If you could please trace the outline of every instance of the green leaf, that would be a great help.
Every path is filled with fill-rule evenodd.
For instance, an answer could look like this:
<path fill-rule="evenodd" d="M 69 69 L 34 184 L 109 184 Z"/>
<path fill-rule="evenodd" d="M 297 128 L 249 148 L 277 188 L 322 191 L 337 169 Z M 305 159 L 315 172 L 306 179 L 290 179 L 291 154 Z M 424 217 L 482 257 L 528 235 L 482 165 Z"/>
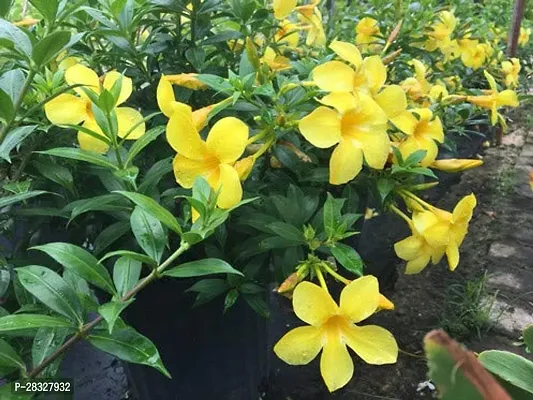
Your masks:
<path fill-rule="evenodd" d="M 165 131 L 165 126 L 158 126 L 149 130 L 142 136 L 133 143 L 129 150 L 127 158 L 124 165 L 128 166 L 139 153 L 147 146 L 161 135 L 161 133 Z"/>
<path fill-rule="evenodd" d="M 153 199 L 147 196 L 138 193 L 123 191 L 117 191 L 114 193 L 118 193 L 126 197 L 144 210 L 152 215 L 165 225 L 170 229 L 175 232 L 181 235 L 182 231 L 181 227 L 178 222 L 176 218 L 166 209 L 160 205 Z"/>
<path fill-rule="evenodd" d="M 157 267 L 158 264 L 152 259 L 144 254 L 140 254 L 135 252 L 124 250 L 119 250 L 108 253 L 98 261 L 101 263 L 105 260 L 112 257 L 118 256 L 122 256 L 130 258 L 151 266 Z"/>
<path fill-rule="evenodd" d="M 341 243 L 336 243 L 334 246 L 330 247 L 332 253 L 336 260 L 347 270 L 359 276 L 363 276 L 363 264 L 362 260 L 360 256 L 353 248 Z"/>
<path fill-rule="evenodd" d="M 30 0 L 30 2 L 42 15 L 46 20 L 50 23 L 54 21 L 56 17 L 58 8 L 58 0 Z"/>
<path fill-rule="evenodd" d="M 233 30 L 226 30 L 209 37 L 202 42 L 202 45 L 216 44 L 217 43 L 223 42 L 227 42 L 228 40 L 237 39 L 243 36 L 242 35 L 239 31 Z M 205 82 L 203 82 L 207 84 L 209 83 Z"/>
<path fill-rule="evenodd" d="M 89 342 L 99 349 L 115 356 L 122 360 L 133 363 L 147 365 L 155 368 L 169 378 L 172 378 L 164 366 L 161 359 L 158 351 L 154 344 L 147 338 L 137 332 L 132 327 L 123 328 L 114 331 L 112 335 L 104 331 L 94 332 L 88 336 Z"/>
<path fill-rule="evenodd" d="M 530 352 L 533 352 L 533 324 L 531 324 L 524 329 L 523 335 L 523 339 L 526 345 Z"/>
<path fill-rule="evenodd" d="M 110 225 L 106 228 L 95 238 L 94 243 L 94 249 L 93 253 L 97 256 L 105 250 L 111 245 L 123 236 L 130 231 L 130 226 L 129 222 L 125 221 L 120 221 Z"/>
<path fill-rule="evenodd" d="M 172 158 L 167 158 L 161 160 L 157 162 L 148 170 L 143 178 L 142 183 L 138 186 L 138 191 L 142 193 L 151 193 L 157 186 L 164 176 L 168 174 L 173 170 L 172 163 Z"/>
<path fill-rule="evenodd" d="M 15 314 L 9 315 L 0 318 L 0 332 L 7 332 L 26 329 L 34 329 L 43 327 L 56 328 L 64 328 L 73 327 L 72 322 L 61 317 L 36 314 Z"/>
<path fill-rule="evenodd" d="M 275 222 L 267 225 L 268 228 L 281 237 L 291 241 L 300 242 L 304 242 L 303 232 L 298 229 L 292 225 L 282 222 Z"/>
<path fill-rule="evenodd" d="M 533 363 L 525 358 L 507 351 L 489 350 L 479 354 L 478 358 L 482 365 L 489 371 L 506 382 L 532 395 L 533 395 Z"/>
<path fill-rule="evenodd" d="M 199 74 L 196 78 L 213 89 L 220 92 L 224 92 L 233 91 L 233 87 L 228 81 L 223 78 L 216 75 L 204 74 Z"/>
<path fill-rule="evenodd" d="M 46 358 L 53 354 L 55 350 L 63 344 L 67 335 L 67 329 L 41 328 L 37 332 L 34 338 L 32 348 L 32 364 L 34 368 L 41 364 Z M 60 357 L 43 371 L 40 376 L 43 377 L 54 377 L 63 358 Z"/>
<path fill-rule="evenodd" d="M 51 309 L 63 315 L 80 323 L 83 322 L 81 306 L 75 292 L 59 275 L 50 269 L 36 265 L 29 265 L 31 266 L 21 267 L 16 269 L 18 277 L 22 286 L 40 301 Z"/>
<path fill-rule="evenodd" d="M 7 71 L 0 76 L 0 89 L 4 91 L 10 98 L 13 104 L 17 101 L 20 94 L 24 85 L 26 77 L 24 73 L 21 69 L 13 69 L 8 71 Z"/>
<path fill-rule="evenodd" d="M 33 161 L 35 162 L 31 163 L 35 166 L 36 170 L 49 180 L 58 184 L 66 188 L 72 193 L 74 192 L 74 181 L 73 176 L 69 169 L 55 163 L 46 163 Z"/>
<path fill-rule="evenodd" d="M 98 262 L 96 258 L 88 252 L 82 248 L 68 243 L 55 242 L 31 248 L 46 253 L 65 268 L 70 270 L 89 282 L 112 294 L 116 294 L 110 275 L 104 266 Z"/>
<path fill-rule="evenodd" d="M 254 294 L 256 295 L 243 294 L 244 299 L 253 310 L 260 315 L 266 318 L 270 316 L 269 308 L 264 298 L 264 294 Z"/>
<path fill-rule="evenodd" d="M 26 33 L 22 30 L 7 21 L 0 19 L 0 43 L 4 41 L 10 42 L 15 49 L 26 56 L 30 56 L 32 49 L 32 43 L 30 39 Z"/>
<path fill-rule="evenodd" d="M 92 211 L 105 211 L 122 210 L 126 207 L 111 203 L 119 203 L 122 199 L 121 197 L 113 193 L 108 194 L 97 196 L 91 198 L 78 200 L 69 204 L 64 210 L 67 211 L 71 210 L 71 220 L 87 212 Z"/>
<path fill-rule="evenodd" d="M 231 289 L 227 294 L 224 301 L 224 311 L 222 312 L 226 313 L 235 303 L 238 298 L 240 292 L 236 289 Z"/>
<path fill-rule="evenodd" d="M 31 191 L 14 195 L 9 196 L 5 196 L 1 198 L 0 199 L 0 208 L 4 207 L 8 205 L 20 202 L 31 198 L 36 197 L 49 192 L 36 190 L 37 191 Z"/>
<path fill-rule="evenodd" d="M 134 287 L 139 280 L 142 268 L 142 264 L 141 261 L 125 256 L 121 257 L 115 262 L 113 272 L 113 280 L 117 289 L 119 296 L 122 297 Z"/>
<path fill-rule="evenodd" d="M 194 305 L 194 307 L 204 304 L 212 300 L 228 290 L 229 288 L 228 283 L 223 279 L 204 279 L 197 282 L 188 289 L 187 288 L 186 292 L 196 292 L 197 294 Z"/>
<path fill-rule="evenodd" d="M 66 31 L 55 31 L 45 37 L 36 44 L 33 49 L 32 57 L 37 66 L 42 66 L 46 64 L 51 60 L 55 58 L 67 45 L 70 41 L 71 36 L 70 32 Z"/>
<path fill-rule="evenodd" d="M 380 178 L 377 182 L 377 189 L 380 196 L 381 201 L 383 202 L 387 197 L 394 189 L 396 184 L 394 180 L 392 180 L 384 178 Z"/>
<path fill-rule="evenodd" d="M 426 150 L 416 150 L 416 151 L 410 154 L 404 162 L 402 166 L 407 168 L 415 165 L 420 163 L 424 158 L 426 156 L 427 152 Z"/>
<path fill-rule="evenodd" d="M 19 393 L 15 393 L 14 390 L 14 386 L 15 382 L 6 382 L 4 385 L 0 386 L 0 398 L 4 400 L 30 400 L 34 398 L 35 397 L 31 394 Z M 22 381 L 19 383 L 24 383 L 27 381 Z"/>
<path fill-rule="evenodd" d="M 243 275 L 240 271 L 236 270 L 224 260 L 209 258 L 207 259 L 199 260 L 182 264 L 164 272 L 163 275 L 178 278 L 187 278 L 221 273 Z"/>
<path fill-rule="evenodd" d="M 137 205 L 131 215 L 130 221 L 131 227 L 137 242 L 147 255 L 159 263 L 163 255 L 166 242 L 166 237 L 165 232 L 159 220 Z"/>
<path fill-rule="evenodd" d="M 15 367 L 21 370 L 25 370 L 26 366 L 20 357 L 12 347 L 9 343 L 2 339 L 0 339 L 0 366 L 9 367 Z"/>
<path fill-rule="evenodd" d="M 336 199 L 328 192 L 326 201 L 323 208 L 323 218 L 324 228 L 327 238 L 332 238 L 335 234 L 338 227 L 339 221 L 341 214 L 341 210 L 343 206 L 345 199 Z"/>
<path fill-rule="evenodd" d="M 62 147 L 64 148 L 57 148 L 44 151 L 37 152 L 37 153 L 50 155 L 64 158 L 71 159 L 88 162 L 96 165 L 114 170 L 119 170 L 118 166 L 113 163 L 103 156 L 98 153 L 75 148 Z"/>
<path fill-rule="evenodd" d="M 4 120 L 5 122 L 10 121 L 13 117 L 15 112 L 13 103 L 9 95 L 6 93 L 1 89 L 0 90 L 0 120 Z"/>
<path fill-rule="evenodd" d="M 125 302 L 121 301 L 111 301 L 100 306 L 98 310 L 99 314 L 104 318 L 108 325 L 109 334 L 112 334 L 115 323 L 121 312 L 132 303 L 135 299 L 131 299 Z"/>
<path fill-rule="evenodd" d="M 3 18 L 6 16 L 10 9 L 12 4 L 12 0 L 0 0 L 0 17 Z"/>

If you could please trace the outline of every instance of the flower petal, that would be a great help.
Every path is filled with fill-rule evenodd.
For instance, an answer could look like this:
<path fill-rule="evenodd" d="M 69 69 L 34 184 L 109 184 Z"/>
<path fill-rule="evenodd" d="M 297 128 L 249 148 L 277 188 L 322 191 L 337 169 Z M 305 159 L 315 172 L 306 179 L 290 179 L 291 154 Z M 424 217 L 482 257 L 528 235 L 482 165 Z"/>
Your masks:
<path fill-rule="evenodd" d="M 417 232 L 421 234 L 435 224 L 438 223 L 438 219 L 436 215 L 430 211 L 425 211 L 419 212 L 414 213 L 412 218 L 413 224 Z"/>
<path fill-rule="evenodd" d="M 312 326 L 304 326 L 302 327 L 298 327 L 290 331 L 279 340 L 274 347 L 275 354 L 282 360 L 288 364 L 293 365 L 305 365 L 312 361 L 318 354 L 322 348 L 322 336 L 321 331 L 319 328 Z"/>
<path fill-rule="evenodd" d="M 159 107 L 163 114 L 169 118 L 177 111 L 181 111 L 187 113 L 192 113 L 192 109 L 189 105 L 182 103 L 176 101 L 172 85 L 163 75 L 160 80 L 158 85 L 157 92 L 157 102 Z"/>
<path fill-rule="evenodd" d="M 364 59 L 361 67 L 364 74 L 366 78 L 368 87 L 372 93 L 377 93 L 381 89 L 385 82 L 387 77 L 387 68 L 383 63 L 381 57 L 376 55 L 377 56 L 371 56 Z"/>
<path fill-rule="evenodd" d="M 192 121 L 192 112 L 190 111 L 181 110 L 172 114 L 166 128 L 166 136 L 169 143 L 175 151 L 189 158 L 199 160 L 203 159 L 207 152 L 205 143 L 202 140 Z"/>
<path fill-rule="evenodd" d="M 274 0 L 273 2 L 274 14 L 275 18 L 278 19 L 283 19 L 289 15 L 295 8 L 297 4 L 297 0 Z"/>
<path fill-rule="evenodd" d="M 339 335 L 328 334 L 328 338 L 323 350 L 320 362 L 320 366 L 321 374 L 329 391 L 332 392 L 346 385 L 352 377 L 354 372 L 354 368 L 353 361 L 344 343 L 340 339 Z"/>
<path fill-rule="evenodd" d="M 196 178 L 200 176 L 206 176 L 217 166 L 209 163 L 207 159 L 199 159 L 201 160 L 190 159 L 181 154 L 177 154 L 174 158 L 173 163 L 173 169 L 176 180 L 179 185 L 187 189 L 192 188 L 193 185 Z"/>
<path fill-rule="evenodd" d="M 239 119 L 232 117 L 226 117 L 214 124 L 209 133 L 206 142 L 207 148 L 211 154 L 216 155 L 221 163 L 232 163 L 238 160 L 244 152 L 247 142 L 249 133 L 249 129 L 247 125 Z"/>
<path fill-rule="evenodd" d="M 440 143 L 444 143 L 444 136 L 443 129 L 441 121 L 439 117 L 436 117 L 434 120 L 427 123 L 424 130 L 424 136 L 425 136 L 434 140 Z"/>
<path fill-rule="evenodd" d="M 476 198 L 474 194 L 470 194 L 470 195 L 463 197 L 458 203 L 455 207 L 453 211 L 453 219 L 454 223 L 461 222 L 459 223 L 469 222 L 471 219 L 473 214 L 473 210 L 476 206 L 477 202 Z"/>
<path fill-rule="evenodd" d="M 100 85 L 98 75 L 92 70 L 80 64 L 76 64 L 66 70 L 65 74 L 65 78 L 66 82 L 70 85 L 74 85 L 78 84 L 83 85 L 86 89 L 90 89 L 96 93 L 100 93 Z M 88 98 L 81 86 L 73 89 L 82 97 L 88 99 Z"/>
<path fill-rule="evenodd" d="M 394 244 L 394 249 L 396 254 L 399 258 L 407 261 L 412 260 L 418 257 L 420 253 L 421 249 L 423 245 L 423 239 L 418 235 L 412 235 Z"/>
<path fill-rule="evenodd" d="M 220 164 L 218 184 L 214 189 L 216 190 L 221 189 L 217 200 L 217 204 L 219 208 L 226 209 L 234 207 L 242 200 L 243 192 L 239 176 L 234 167 L 226 164 Z"/>
<path fill-rule="evenodd" d="M 352 325 L 347 329 L 342 329 L 346 343 L 353 351 L 367 363 L 375 365 L 392 364 L 397 361 L 398 351 L 398 346 L 396 341 L 391 332 L 381 327 L 374 325 L 363 326 L 361 327 Z"/>
<path fill-rule="evenodd" d="M 128 140 L 135 140 L 141 137 L 145 133 L 146 129 L 145 123 L 143 120 L 143 116 L 136 110 L 132 108 L 128 107 L 119 107 L 115 109 L 118 125 L 118 136 L 121 138 L 125 138 Z M 131 132 L 129 131 L 135 126 L 136 126 Z"/>
<path fill-rule="evenodd" d="M 400 114 L 394 117 L 390 118 L 390 121 L 400 130 L 408 135 L 412 135 L 413 134 L 418 123 L 418 121 L 412 113 L 408 111 L 405 111 Z"/>
<path fill-rule="evenodd" d="M 431 247 L 436 248 L 442 247 L 446 246 L 449 242 L 450 238 L 450 224 L 446 222 L 440 222 L 433 225 L 427 229 L 423 233 L 423 237 Z"/>
<path fill-rule="evenodd" d="M 359 322 L 369 317 L 375 312 L 378 306 L 380 297 L 378 280 L 374 276 L 368 275 L 359 278 L 351 282 L 342 290 L 340 298 L 340 312 L 353 322 Z"/>
<path fill-rule="evenodd" d="M 323 97 L 320 101 L 321 103 L 334 108 L 340 113 L 342 114 L 357 107 L 357 98 L 352 93 L 348 92 L 333 92 Z"/>
<path fill-rule="evenodd" d="M 341 138 L 341 122 L 339 114 L 336 111 L 326 107 L 318 107 L 308 115 L 300 120 L 299 125 L 300 132 L 308 141 L 316 147 L 323 148 L 328 148 L 338 143 Z"/>
<path fill-rule="evenodd" d="M 408 262 L 406 266 L 405 274 L 407 275 L 416 274 L 422 271 L 428 264 L 430 262 L 431 256 L 432 255 L 424 253 L 415 259 Z"/>
<path fill-rule="evenodd" d="M 304 281 L 296 286 L 293 293 L 293 309 L 298 318 L 307 323 L 314 326 L 320 326 L 332 316 L 338 313 L 338 306 L 329 294 L 322 288 L 310 282 Z"/>
<path fill-rule="evenodd" d="M 459 263 L 459 258 L 460 258 L 458 245 L 453 242 L 449 242 L 451 243 L 446 247 L 446 253 L 448 264 L 450 271 L 454 271 L 457 267 Z"/>
<path fill-rule="evenodd" d="M 103 87 L 108 90 L 111 90 L 116 81 L 122 76 L 121 89 L 120 94 L 117 102 L 117 106 L 123 103 L 131 96 L 133 88 L 132 83 L 132 79 L 116 71 L 111 71 L 106 73 L 103 84 Z"/>
<path fill-rule="evenodd" d="M 330 167 L 329 180 L 331 184 L 338 185 L 344 184 L 350 181 L 356 177 L 362 169 L 363 161 L 363 153 L 362 151 L 353 140 L 347 139 L 348 140 L 343 139 L 336 147 L 331 156 L 330 161 Z"/>
<path fill-rule="evenodd" d="M 353 91 L 354 87 L 355 72 L 351 67 L 340 61 L 330 61 L 315 67 L 312 73 L 313 80 L 320 89 L 331 92 L 341 92 L 345 91 L 349 92 Z"/>
<path fill-rule="evenodd" d="M 377 94 L 374 99 L 387 115 L 389 119 L 399 115 L 406 111 L 407 107 L 407 99 L 404 90 L 398 85 L 391 85 L 386 87 Z"/>
<path fill-rule="evenodd" d="M 498 106 L 507 106 L 516 107 L 520 104 L 519 103 L 516 92 L 512 90 L 505 90 L 499 93 L 498 94 Z"/>
<path fill-rule="evenodd" d="M 363 152 L 365 160 L 369 166 L 375 169 L 383 169 L 389 155 L 391 145 L 389 137 L 385 130 L 376 130 L 373 132 L 359 132 L 355 138 L 359 143 Z"/>
<path fill-rule="evenodd" d="M 84 132 L 78 131 L 77 138 L 81 149 L 89 151 L 93 151 L 99 153 L 106 153 L 109 147 L 106 142 L 100 140 Z M 105 138 L 105 136 L 101 129 L 93 118 L 88 118 L 82 125 L 83 127 L 88 129 Z"/>
<path fill-rule="evenodd" d="M 71 124 L 76 125 L 88 118 L 87 109 L 87 100 L 70 94 L 61 94 L 44 105 L 46 116 L 51 123 L 55 125 Z"/>
<path fill-rule="evenodd" d="M 329 47 L 342 59 L 352 64 L 357 68 L 361 65 L 362 61 L 362 57 L 360 52 L 358 48 L 354 45 L 350 43 L 335 40 L 331 43 Z"/>

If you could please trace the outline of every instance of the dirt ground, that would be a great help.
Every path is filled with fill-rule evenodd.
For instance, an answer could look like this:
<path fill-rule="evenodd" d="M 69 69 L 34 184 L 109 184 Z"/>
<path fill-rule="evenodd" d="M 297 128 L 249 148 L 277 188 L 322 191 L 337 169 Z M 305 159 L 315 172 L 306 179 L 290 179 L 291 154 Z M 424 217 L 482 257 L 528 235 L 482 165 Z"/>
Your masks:
<path fill-rule="evenodd" d="M 381 325 L 393 332 L 401 350 L 397 364 L 385 366 L 371 366 L 354 357 L 355 369 L 354 377 L 347 387 L 333 394 L 324 391 L 319 373 L 318 362 L 314 361 L 312 366 L 291 368 L 306 368 L 306 379 L 296 379 L 307 383 L 284 393 L 280 392 L 266 398 L 278 400 L 313 400 L 330 399 L 355 400 L 388 399 L 403 400 L 436 398 L 435 392 L 426 386 L 419 388 L 427 379 L 427 366 L 423 354 L 423 338 L 430 330 L 441 327 L 450 310 L 449 293 L 451 287 L 464 288 L 467 282 L 479 282 L 486 276 L 486 284 L 483 288 L 482 304 L 493 304 L 482 309 L 491 311 L 484 326 L 477 330 L 456 331 L 456 338 L 473 350 L 478 352 L 489 349 L 509 350 L 530 358 L 523 349 L 512 344 L 518 341 L 521 329 L 533 321 L 533 292 L 522 292 L 521 288 L 533 288 L 533 249 L 513 237 L 521 228 L 524 236 L 528 236 L 526 222 L 533 222 L 533 211 L 519 203 L 524 200 L 533 206 L 533 199 L 528 199 L 527 167 L 517 165 L 527 139 L 527 129 L 525 125 L 525 115 L 513 115 L 515 122 L 511 125 L 502 145 L 480 150 L 485 163 L 482 167 L 463 173 L 459 183 L 451 187 L 443 197 L 434 204 L 450 211 L 462 197 L 473 192 L 478 201 L 467 237 L 460 250 L 461 256 L 460 265 L 454 273 L 450 272 L 443 263 L 436 266 L 429 266 L 422 273 L 412 276 L 402 275 L 403 264 L 398 265 L 400 276 L 394 287 L 383 291 L 395 304 L 396 311 L 382 311 L 364 323 Z M 503 245 L 518 250 L 520 257 L 498 258 L 506 255 L 499 250 Z M 525 305 L 526 311 L 521 310 L 525 317 L 514 314 L 516 297 Z M 533 152 L 533 134 L 530 146 Z M 506 272 L 511 269 L 516 276 Z"/>

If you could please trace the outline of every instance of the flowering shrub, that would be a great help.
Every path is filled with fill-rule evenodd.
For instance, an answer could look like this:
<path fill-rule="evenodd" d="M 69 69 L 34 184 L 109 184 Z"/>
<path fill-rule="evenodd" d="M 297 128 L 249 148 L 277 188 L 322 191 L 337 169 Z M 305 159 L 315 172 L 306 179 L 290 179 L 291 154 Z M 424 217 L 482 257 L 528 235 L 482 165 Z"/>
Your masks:
<path fill-rule="evenodd" d="M 468 194 L 449 212 L 426 202 L 420 192 L 439 184 L 435 170 L 453 173 L 480 166 L 481 160 L 456 158 L 459 139 L 488 134 L 496 126 L 507 129 L 503 107 L 517 107 L 521 59 L 504 57 L 508 6 L 489 0 L 485 8 L 458 0 L 442 7 L 435 2 L 339 2 L 333 10 L 316 1 L 246 0 L 117 0 L 87 1 L 31 0 L 31 18 L 4 0 L 0 3 L 0 117 L 0 152 L 4 195 L 0 201 L 3 212 L 3 291 L 14 295 L 0 319 L 0 352 L 9 355 L 2 365 L 9 380 L 55 375 L 58 360 L 72 343 L 82 339 L 129 362 L 149 365 L 169 375 L 154 344 L 120 318 L 140 290 L 162 277 L 187 278 L 217 274 L 216 278 L 202 278 L 191 287 L 198 305 L 224 295 L 224 310 L 243 300 L 260 314 L 268 315 L 264 287 L 275 281 L 277 292 L 292 299 L 295 314 L 308 325 L 287 332 L 273 349 L 289 365 L 307 364 L 321 352 L 320 369 L 328 390 L 334 391 L 349 383 L 354 367 L 347 345 L 365 362 L 378 365 L 397 362 L 398 347 L 392 333 L 375 325 L 355 325 L 379 310 L 394 310 L 394 305 L 379 292 L 378 280 L 367 272 L 354 240 L 363 221 L 381 213 L 395 213 L 412 233 L 394 244 L 395 255 L 406 262 L 405 274 L 415 274 L 446 257 L 449 270 L 459 267 L 460 249 L 476 206 L 475 194 Z M 331 296 L 328 285 L 335 281 L 343 284 L 339 305 Z M 530 31 L 526 24 L 521 31 L 519 46 L 528 46 Z M 33 346 L 32 359 L 13 350 L 21 346 Z M 38 345 L 45 337 L 61 335 L 43 351 Z"/>

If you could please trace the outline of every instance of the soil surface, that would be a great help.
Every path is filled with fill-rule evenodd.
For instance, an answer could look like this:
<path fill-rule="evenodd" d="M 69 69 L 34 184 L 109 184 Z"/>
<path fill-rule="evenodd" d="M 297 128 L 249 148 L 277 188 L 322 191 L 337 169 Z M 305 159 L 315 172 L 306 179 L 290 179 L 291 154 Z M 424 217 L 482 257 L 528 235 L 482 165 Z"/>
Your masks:
<path fill-rule="evenodd" d="M 437 206 L 451 211 L 461 197 L 474 192 L 478 201 L 467 237 L 460 250 L 461 260 L 456 272 L 450 272 L 443 262 L 435 266 L 429 265 L 420 275 L 402 275 L 404 264 L 397 265 L 400 275 L 394 287 L 382 290 L 396 305 L 395 311 L 383 311 L 364 322 L 382 326 L 393 332 L 401 350 L 397 364 L 386 366 L 371 366 L 354 356 L 355 373 L 351 383 L 332 395 L 325 391 L 319 372 L 318 358 L 310 366 L 298 367 L 301 371 L 295 375 L 273 360 L 274 372 L 271 378 L 275 383 L 266 398 L 274 400 L 309 400 L 332 399 L 355 400 L 388 399 L 403 400 L 436 398 L 435 393 L 427 382 L 427 367 L 423 354 L 423 338 L 430 330 L 446 326 L 450 334 L 476 352 L 491 349 L 508 350 L 533 359 L 533 354 L 527 354 L 523 347 L 516 347 L 522 329 L 533 322 L 533 194 L 528 183 L 528 172 L 533 169 L 533 133 L 528 138 L 528 130 L 523 128 L 522 117 L 515 113 L 516 122 L 511 124 L 502 144 L 481 150 L 484 166 L 463 173 L 459 183 L 453 186 L 438 200 L 429 200 Z M 480 323 L 462 326 L 456 314 L 464 309 L 451 302 L 462 300 L 477 311 L 474 321 Z M 452 296 L 452 292 L 463 293 L 466 286 L 470 297 L 481 299 L 471 305 L 462 297 Z M 285 328 L 302 325 L 296 321 Z"/>

